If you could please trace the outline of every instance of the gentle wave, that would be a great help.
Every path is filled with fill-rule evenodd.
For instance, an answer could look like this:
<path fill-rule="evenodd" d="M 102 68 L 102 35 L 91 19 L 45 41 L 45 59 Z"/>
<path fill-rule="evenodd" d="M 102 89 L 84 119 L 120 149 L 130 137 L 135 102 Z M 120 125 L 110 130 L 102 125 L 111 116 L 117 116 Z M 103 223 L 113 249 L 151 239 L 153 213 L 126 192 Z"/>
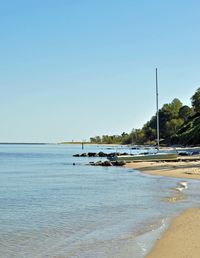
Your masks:
<path fill-rule="evenodd" d="M 199 204 L 200 183 L 189 179 L 189 188 L 184 194 L 184 198 L 175 203 L 165 202 L 164 199 L 173 197 L 175 193 L 173 189 L 179 180 L 168 178 L 144 175 L 137 171 L 116 167 L 109 168 L 86 166 L 90 159 L 71 157 L 76 153 L 82 151 L 80 146 L 44 145 L 39 146 L 19 145 L 0 145 L 0 257 L 8 258 L 12 257 L 29 258 L 57 257 L 78 258 L 92 257 L 109 258 L 143 258 L 155 241 L 166 228 L 171 217 L 179 213 L 184 209 Z M 106 147 L 86 146 L 84 152 L 106 150 Z M 116 147 L 108 151 L 116 151 Z M 75 161 L 76 166 L 72 166 Z"/>

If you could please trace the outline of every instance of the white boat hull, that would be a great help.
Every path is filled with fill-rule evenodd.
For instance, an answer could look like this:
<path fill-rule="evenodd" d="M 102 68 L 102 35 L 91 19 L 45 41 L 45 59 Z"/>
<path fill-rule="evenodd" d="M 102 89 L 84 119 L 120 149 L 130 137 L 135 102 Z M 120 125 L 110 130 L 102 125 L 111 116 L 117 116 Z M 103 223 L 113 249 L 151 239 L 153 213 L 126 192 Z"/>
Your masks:
<path fill-rule="evenodd" d="M 178 154 L 174 153 L 165 154 L 167 153 L 163 154 L 158 154 L 140 155 L 130 155 L 118 156 L 114 156 L 109 158 L 110 160 L 114 160 L 130 162 L 135 161 L 164 161 L 173 160 L 177 160 L 178 156 Z"/>

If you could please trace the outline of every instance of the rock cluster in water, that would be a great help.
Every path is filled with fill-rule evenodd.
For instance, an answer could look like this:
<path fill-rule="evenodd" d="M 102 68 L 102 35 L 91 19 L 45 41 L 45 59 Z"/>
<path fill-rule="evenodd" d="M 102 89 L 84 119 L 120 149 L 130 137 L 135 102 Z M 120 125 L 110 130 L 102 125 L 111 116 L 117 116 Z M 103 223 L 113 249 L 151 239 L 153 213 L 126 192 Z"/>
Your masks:
<path fill-rule="evenodd" d="M 106 161 L 108 160 L 104 161 L 92 162 L 88 163 L 93 166 L 107 166 L 105 167 L 112 166 L 123 166 L 127 163 L 124 161 Z"/>
<path fill-rule="evenodd" d="M 106 157 L 119 156 L 128 155 L 128 153 L 117 153 L 119 152 L 107 153 L 109 154 L 102 152 L 97 152 L 99 153 L 91 152 L 87 152 L 89 153 L 75 154 L 72 156 L 77 157 Z"/>

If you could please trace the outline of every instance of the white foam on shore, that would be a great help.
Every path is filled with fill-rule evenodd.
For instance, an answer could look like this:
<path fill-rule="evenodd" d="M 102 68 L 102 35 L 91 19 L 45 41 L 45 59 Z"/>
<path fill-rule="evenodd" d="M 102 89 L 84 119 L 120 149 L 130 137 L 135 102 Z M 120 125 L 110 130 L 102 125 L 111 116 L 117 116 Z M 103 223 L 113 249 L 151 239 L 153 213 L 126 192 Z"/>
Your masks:
<path fill-rule="evenodd" d="M 153 246 L 156 240 L 161 237 L 161 236 L 168 226 L 169 224 L 169 219 L 165 218 L 167 219 L 162 219 L 158 220 L 146 225 L 137 232 L 126 234 L 122 234 L 121 237 L 110 240 L 105 241 L 105 240 L 100 241 L 88 242 L 87 245 L 84 243 L 78 245 L 73 248 L 67 255 L 71 258 L 89 258 L 87 257 L 94 258 L 134 258 L 144 258 L 145 256 L 150 250 Z"/>
<path fill-rule="evenodd" d="M 136 238 L 137 244 L 140 248 L 140 254 L 139 252 L 137 256 L 134 257 L 138 258 L 142 258 L 146 256 L 152 248 L 157 240 L 159 239 L 166 230 L 168 228 L 170 219 L 168 218 L 163 219 L 156 225 L 154 224 L 150 226 L 152 229 L 141 235 Z"/>

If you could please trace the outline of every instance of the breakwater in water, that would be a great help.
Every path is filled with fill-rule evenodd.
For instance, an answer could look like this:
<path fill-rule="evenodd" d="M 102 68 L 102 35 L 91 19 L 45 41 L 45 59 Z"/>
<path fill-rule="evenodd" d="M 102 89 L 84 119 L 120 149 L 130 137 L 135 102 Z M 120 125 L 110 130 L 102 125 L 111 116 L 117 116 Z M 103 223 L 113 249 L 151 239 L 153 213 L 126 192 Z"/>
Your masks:
<path fill-rule="evenodd" d="M 108 157 L 119 156 L 128 155 L 128 153 L 126 152 L 113 152 L 109 153 L 101 152 L 87 152 L 89 153 L 85 153 L 75 154 L 72 156 L 77 157 Z"/>

